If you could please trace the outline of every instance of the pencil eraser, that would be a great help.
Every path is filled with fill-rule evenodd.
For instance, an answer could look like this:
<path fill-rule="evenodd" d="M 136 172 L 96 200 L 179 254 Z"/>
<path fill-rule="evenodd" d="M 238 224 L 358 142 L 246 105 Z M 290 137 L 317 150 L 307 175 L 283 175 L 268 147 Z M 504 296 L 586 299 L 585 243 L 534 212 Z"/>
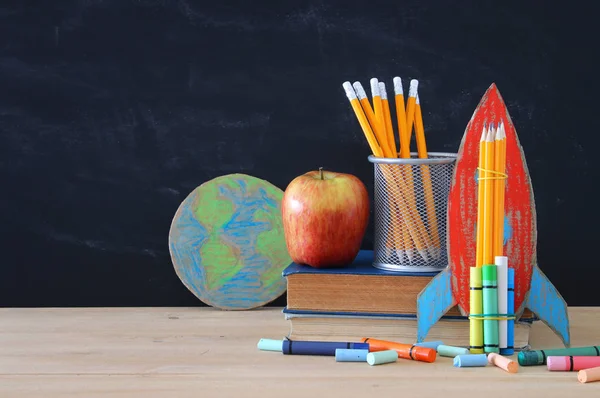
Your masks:
<path fill-rule="evenodd" d="M 381 82 L 379 82 L 379 87 L 380 95 L 382 100 L 387 100 L 387 94 L 385 86 L 385 83 Z"/>
<path fill-rule="evenodd" d="M 357 81 L 353 83 L 353 85 L 354 89 L 359 100 L 361 100 L 367 98 L 367 95 L 361 83 Z"/>
<path fill-rule="evenodd" d="M 417 81 L 419 80 L 413 79 L 410 81 L 409 92 L 409 97 L 415 97 L 417 96 L 418 86 L 419 82 Z"/>
<path fill-rule="evenodd" d="M 350 82 L 349 81 L 345 81 L 342 85 L 349 100 L 351 101 L 357 98 L 356 94 Z"/>
<path fill-rule="evenodd" d="M 393 79 L 394 89 L 395 95 L 403 95 L 403 90 L 402 81 L 400 77 L 394 77 Z"/>
<path fill-rule="evenodd" d="M 379 87 L 378 80 L 377 78 L 372 78 L 370 81 L 372 97 L 379 96 L 380 96 L 380 91 Z"/>

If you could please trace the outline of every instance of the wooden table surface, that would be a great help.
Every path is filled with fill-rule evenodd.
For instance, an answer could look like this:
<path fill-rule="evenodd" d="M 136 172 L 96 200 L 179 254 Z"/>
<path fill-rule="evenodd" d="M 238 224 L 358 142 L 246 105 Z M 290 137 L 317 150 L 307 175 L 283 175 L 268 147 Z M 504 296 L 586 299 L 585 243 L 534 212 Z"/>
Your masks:
<path fill-rule="evenodd" d="M 600 382 L 584 384 L 577 382 L 576 372 L 548 372 L 545 367 L 521 367 L 518 374 L 508 374 L 496 367 L 476 368 L 454 368 L 451 358 L 439 357 L 433 364 L 404 360 L 391 364 L 371 366 L 365 363 L 336 363 L 334 357 L 288 356 L 277 352 L 259 351 L 256 346 L 260 338 L 281 339 L 290 329 L 279 308 L 264 308 L 250 311 L 232 312 L 203 307 L 196 308 L 40 309 L 0 309 L 0 398 L 30 397 L 192 397 L 196 398 L 229 397 L 330 397 L 367 396 L 470 397 L 480 393 L 482 397 L 600 397 Z M 580 308 L 570 308 L 572 346 L 600 344 L 600 308 Z M 546 326 L 541 323 L 533 327 L 531 341 L 533 348 L 548 348 L 560 346 L 560 342 Z"/>

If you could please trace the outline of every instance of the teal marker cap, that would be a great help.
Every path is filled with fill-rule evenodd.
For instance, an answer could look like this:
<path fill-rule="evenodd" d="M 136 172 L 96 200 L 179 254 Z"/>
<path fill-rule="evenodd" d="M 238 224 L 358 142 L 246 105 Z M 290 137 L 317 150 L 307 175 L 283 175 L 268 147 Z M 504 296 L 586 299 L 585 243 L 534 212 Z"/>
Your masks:
<path fill-rule="evenodd" d="M 485 280 L 489 280 L 496 281 L 497 279 L 497 268 L 498 267 L 493 264 L 487 264 L 483 266 L 482 267 L 482 279 Z"/>

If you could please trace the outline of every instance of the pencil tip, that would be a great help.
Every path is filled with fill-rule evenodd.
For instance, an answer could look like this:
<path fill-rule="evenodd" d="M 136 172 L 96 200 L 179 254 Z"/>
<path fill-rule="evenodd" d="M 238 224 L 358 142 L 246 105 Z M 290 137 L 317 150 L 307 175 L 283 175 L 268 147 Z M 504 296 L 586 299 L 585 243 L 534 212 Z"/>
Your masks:
<path fill-rule="evenodd" d="M 480 139 L 480 143 L 481 142 L 485 141 L 488 133 L 487 132 L 486 126 L 484 125 L 482 129 L 482 134 Z"/>

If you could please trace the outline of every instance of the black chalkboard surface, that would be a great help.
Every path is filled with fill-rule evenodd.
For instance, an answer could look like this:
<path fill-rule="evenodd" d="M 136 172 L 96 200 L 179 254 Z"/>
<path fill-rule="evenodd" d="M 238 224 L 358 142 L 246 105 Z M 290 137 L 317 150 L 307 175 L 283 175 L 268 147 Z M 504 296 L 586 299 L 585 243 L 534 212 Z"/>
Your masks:
<path fill-rule="evenodd" d="M 198 185 L 220 175 L 239 172 L 262 178 L 283 189 L 296 176 L 319 167 L 355 174 L 373 191 L 373 168 L 367 160 L 369 149 L 340 85 L 347 80 L 364 82 L 375 76 L 390 85 L 393 76 L 418 80 L 430 151 L 456 151 L 468 120 L 489 84 L 495 82 L 505 100 L 525 151 L 535 193 L 538 221 L 538 258 L 541 268 L 571 305 L 600 305 L 594 288 L 600 275 L 595 258 L 600 210 L 596 203 L 598 174 L 594 159 L 599 145 L 594 11 L 584 1 L 555 8 L 546 2 L 416 1 L 304 1 L 58 0 L 50 1 L 7 1 L 0 4 L 0 254 L 0 306 L 125 306 L 202 305 L 179 281 L 171 263 L 167 242 L 169 226 L 178 205 Z M 372 248 L 372 221 L 364 241 L 364 248 Z M 285 304 L 285 295 L 272 304 Z"/>

